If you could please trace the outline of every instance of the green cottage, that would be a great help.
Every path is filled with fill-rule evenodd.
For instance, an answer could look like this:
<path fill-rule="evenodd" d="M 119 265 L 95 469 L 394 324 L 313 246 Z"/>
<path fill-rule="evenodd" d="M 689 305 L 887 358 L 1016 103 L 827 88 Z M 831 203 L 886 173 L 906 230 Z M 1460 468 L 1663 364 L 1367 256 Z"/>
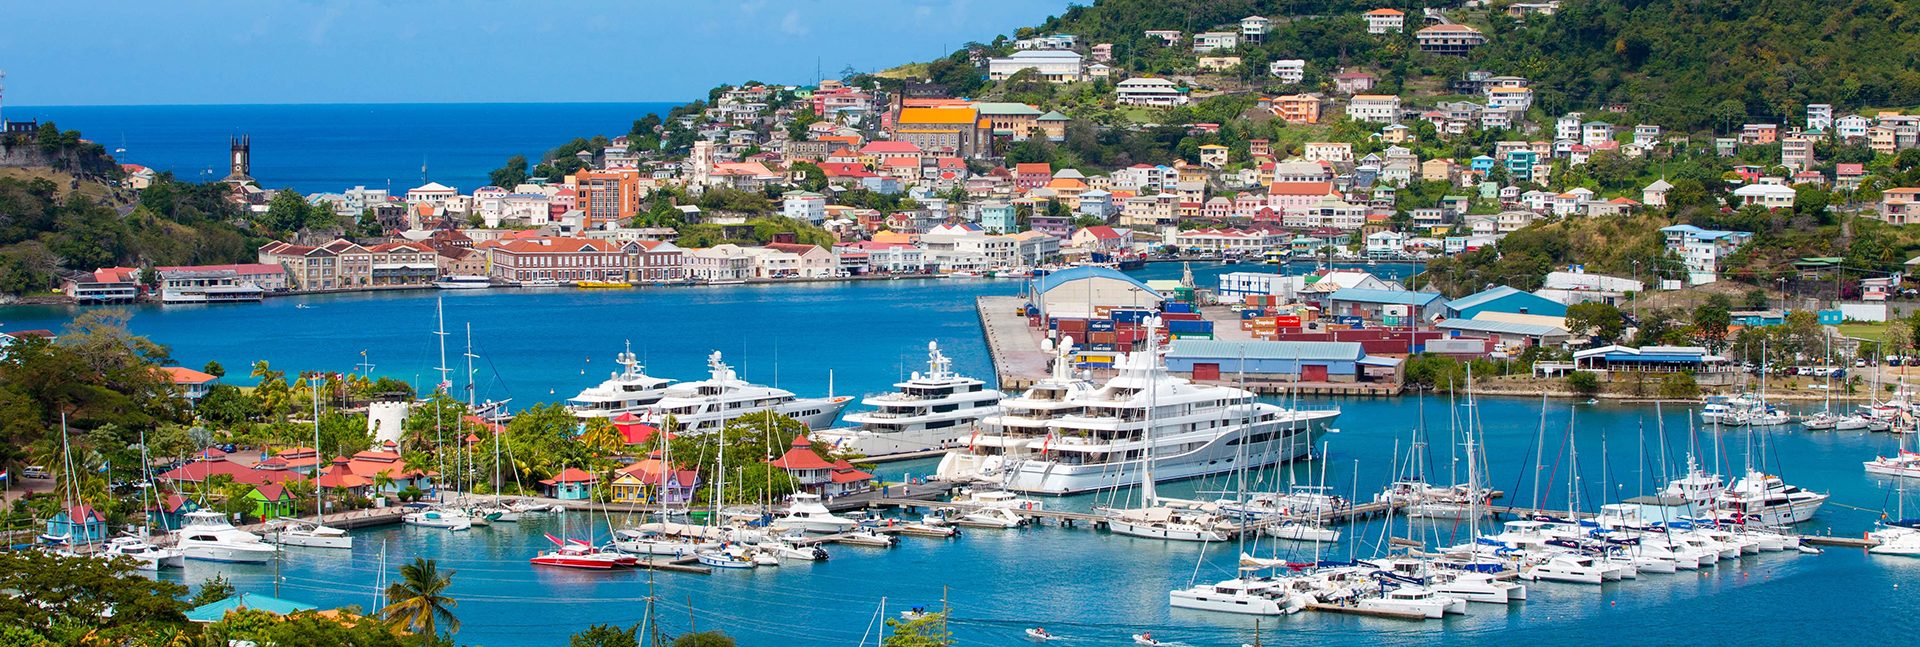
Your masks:
<path fill-rule="evenodd" d="M 277 518 L 298 516 L 294 496 L 281 484 L 265 484 L 256 487 L 247 493 L 246 498 L 255 502 L 252 515 L 264 521 Z"/>

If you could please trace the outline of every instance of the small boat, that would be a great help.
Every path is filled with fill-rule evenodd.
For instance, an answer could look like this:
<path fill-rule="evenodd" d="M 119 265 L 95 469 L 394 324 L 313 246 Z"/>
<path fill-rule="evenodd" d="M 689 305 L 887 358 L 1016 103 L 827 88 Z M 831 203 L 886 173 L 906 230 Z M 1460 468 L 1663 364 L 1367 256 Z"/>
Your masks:
<path fill-rule="evenodd" d="M 121 537 L 110 540 L 103 548 L 102 555 L 109 558 L 124 557 L 134 560 L 141 571 L 156 571 L 162 568 L 184 568 L 184 555 L 180 550 L 161 548 L 135 537 Z"/>
<path fill-rule="evenodd" d="M 873 530 L 863 528 L 837 535 L 834 539 L 839 543 L 858 546 L 877 547 L 891 547 L 898 544 L 899 539 L 893 536 L 879 533 Z"/>
<path fill-rule="evenodd" d="M 810 532 L 823 533 L 837 533 L 854 529 L 859 522 L 834 514 L 822 504 L 819 495 L 807 493 L 794 493 L 787 515 L 778 519 L 776 523 L 789 528 L 796 528 Z"/>
<path fill-rule="evenodd" d="M 1144 647 L 1158 647 L 1166 643 L 1153 638 L 1149 632 L 1144 634 L 1136 634 L 1132 635 L 1132 640 L 1134 644 Z"/>
<path fill-rule="evenodd" d="M 556 288 L 560 286 L 559 280 L 550 279 L 529 279 L 520 281 L 519 285 L 523 288 Z"/>
<path fill-rule="evenodd" d="M 745 547 L 737 544 L 726 544 L 716 549 L 699 551 L 696 555 L 696 559 L 700 564 L 715 568 L 738 569 L 749 569 L 755 567 L 755 562 Z"/>
<path fill-rule="evenodd" d="M 828 553 L 820 547 L 805 543 L 800 537 L 786 535 L 771 538 L 756 545 L 761 554 L 768 555 L 780 559 L 788 559 L 800 561 L 825 561 L 829 559 Z"/>
<path fill-rule="evenodd" d="M 470 529 L 473 525 L 472 520 L 463 509 L 450 508 L 431 508 L 407 514 L 402 517 L 403 524 L 432 528 L 437 528 L 457 531 Z"/>
<path fill-rule="evenodd" d="M 632 288 L 631 284 L 625 282 L 605 281 L 575 281 L 576 287 L 584 289 L 607 289 Z"/>
<path fill-rule="evenodd" d="M 490 278 L 486 276 L 468 275 L 448 275 L 436 279 L 432 284 L 439 289 L 485 289 L 491 287 Z"/>
<path fill-rule="evenodd" d="M 286 519 L 282 525 L 267 533 L 264 538 L 269 542 L 287 546 L 352 549 L 353 539 L 343 530 L 300 520 Z"/>
<path fill-rule="evenodd" d="M 275 546 L 262 542 L 256 534 L 234 528 L 220 513 L 206 510 L 199 510 L 185 514 L 184 526 L 176 532 L 175 547 L 189 559 L 235 563 L 266 563 L 279 551 Z"/>
<path fill-rule="evenodd" d="M 551 551 L 543 552 L 530 559 L 530 563 L 536 565 L 591 570 L 606 570 L 636 566 L 638 562 L 637 558 L 617 551 L 609 547 L 597 548 L 579 540 L 562 541 L 548 534 L 547 538 L 557 544 L 557 548 Z"/>
<path fill-rule="evenodd" d="M 1030 639 L 1042 642 L 1049 641 L 1057 637 L 1047 632 L 1044 628 L 1030 628 L 1025 630 L 1025 635 Z"/>

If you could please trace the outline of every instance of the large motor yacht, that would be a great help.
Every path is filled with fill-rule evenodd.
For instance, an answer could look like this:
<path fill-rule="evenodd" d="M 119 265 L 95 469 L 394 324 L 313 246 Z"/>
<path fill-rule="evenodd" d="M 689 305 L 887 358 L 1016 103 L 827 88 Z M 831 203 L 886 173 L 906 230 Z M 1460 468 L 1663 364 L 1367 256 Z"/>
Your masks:
<path fill-rule="evenodd" d="M 986 388 L 984 381 L 953 373 L 950 359 L 940 351 L 936 342 L 928 342 L 928 373 L 914 372 L 909 380 L 895 384 L 896 392 L 865 398 L 861 403 L 873 410 L 848 413 L 843 420 L 856 426 L 824 430 L 814 435 L 815 440 L 829 443 L 836 453 L 881 456 L 964 446 L 976 430 L 976 425 L 982 417 L 998 413 L 1002 392 Z"/>
<path fill-rule="evenodd" d="M 1255 401 L 1254 393 L 1236 388 L 1195 384 L 1169 374 L 1156 351 L 1126 354 L 1115 376 L 1098 389 L 1078 390 L 1056 370 L 1055 378 L 1039 383 L 1020 398 L 1003 401 L 1004 413 L 984 420 L 982 436 L 996 435 L 1001 463 L 997 482 L 1010 491 L 1062 495 L 1141 484 L 1145 457 L 1152 456 L 1155 481 L 1180 480 L 1287 462 L 1307 454 L 1318 436 L 1339 416 L 1339 410 L 1294 410 Z M 1044 426 L 1041 437 L 1027 439 L 1017 455 L 1006 439 L 1021 438 Z M 965 461 L 958 452 L 942 462 L 941 478 Z"/>
<path fill-rule="evenodd" d="M 821 398 L 798 398 L 792 392 L 777 388 L 749 383 L 737 377 L 734 369 L 723 362 L 719 350 L 710 355 L 711 378 L 707 380 L 682 383 L 668 387 L 661 398 L 647 408 L 643 418 L 657 425 L 671 417 L 682 430 L 697 433 L 718 431 L 731 419 L 763 411 L 773 411 L 793 418 L 810 428 L 824 428 L 831 424 L 851 400 L 848 396 Z"/>
<path fill-rule="evenodd" d="M 613 418 L 625 413 L 640 413 L 663 397 L 667 387 L 676 380 L 647 376 L 633 352 L 629 348 L 618 355 L 616 363 L 624 368 L 622 372 L 612 374 L 608 380 L 596 386 L 584 390 L 569 400 L 568 409 L 581 418 Z"/>
<path fill-rule="evenodd" d="M 265 563 L 278 551 L 275 546 L 262 542 L 257 535 L 234 527 L 218 512 L 200 510 L 186 513 L 183 527 L 176 532 L 176 547 L 187 559 L 237 563 Z"/>

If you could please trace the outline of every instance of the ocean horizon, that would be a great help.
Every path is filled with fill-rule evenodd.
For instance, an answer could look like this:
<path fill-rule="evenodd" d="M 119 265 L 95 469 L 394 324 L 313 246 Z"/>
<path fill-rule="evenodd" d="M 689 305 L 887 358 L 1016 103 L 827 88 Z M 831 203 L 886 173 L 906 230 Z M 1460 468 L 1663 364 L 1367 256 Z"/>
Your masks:
<path fill-rule="evenodd" d="M 118 161 L 170 172 L 187 181 L 213 181 L 227 175 L 230 137 L 248 136 L 252 144 L 252 176 L 268 189 L 291 188 L 302 193 L 337 192 L 357 186 L 392 189 L 397 195 L 431 180 L 468 192 L 488 184 L 488 173 L 518 153 L 536 164 L 544 153 L 577 137 L 626 135 L 633 122 L 650 112 L 663 114 L 683 102 L 612 102 L 544 103 L 476 103 L 203 104 L 84 106 L 4 106 L 4 119 L 50 121 L 105 146 Z"/>

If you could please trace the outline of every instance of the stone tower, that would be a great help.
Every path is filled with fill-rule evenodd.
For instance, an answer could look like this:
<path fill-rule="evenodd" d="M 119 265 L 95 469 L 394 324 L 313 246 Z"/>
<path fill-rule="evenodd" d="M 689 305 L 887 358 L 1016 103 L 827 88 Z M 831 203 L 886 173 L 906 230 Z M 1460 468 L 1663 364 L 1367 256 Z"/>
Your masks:
<path fill-rule="evenodd" d="M 250 175 L 250 135 L 242 135 L 231 138 L 231 153 L 230 158 L 231 172 L 223 181 L 232 184 L 244 184 L 253 181 Z"/>

